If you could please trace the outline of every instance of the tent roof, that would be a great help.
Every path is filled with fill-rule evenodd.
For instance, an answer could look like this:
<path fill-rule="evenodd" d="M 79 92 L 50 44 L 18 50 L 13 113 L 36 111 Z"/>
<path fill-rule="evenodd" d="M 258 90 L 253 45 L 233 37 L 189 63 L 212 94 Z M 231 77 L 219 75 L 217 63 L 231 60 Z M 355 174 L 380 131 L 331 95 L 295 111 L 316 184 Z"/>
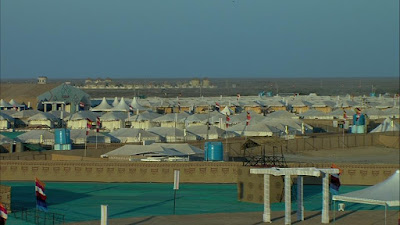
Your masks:
<path fill-rule="evenodd" d="M 113 102 L 112 105 L 114 107 L 118 105 L 119 103 L 118 99 L 119 98 L 115 97 Z"/>
<path fill-rule="evenodd" d="M 10 122 L 15 120 L 14 119 L 14 118 L 2 112 L 0 112 L 0 120 L 6 120 Z"/>
<path fill-rule="evenodd" d="M 185 112 L 180 112 L 182 113 L 173 113 L 164 115 L 153 120 L 153 121 L 158 122 L 173 122 L 177 119 L 178 123 L 179 122 L 186 119 L 190 114 Z"/>
<path fill-rule="evenodd" d="M 110 110 L 115 111 L 123 111 L 125 112 L 129 111 L 129 107 L 126 103 L 124 99 L 124 97 L 122 97 L 119 103 Z"/>
<path fill-rule="evenodd" d="M 400 182 L 400 173 L 398 169 L 391 177 L 382 182 L 364 189 L 339 195 L 334 195 L 332 200 L 338 200 L 342 201 L 359 203 L 379 205 L 383 205 L 387 204 L 389 206 L 400 206 L 400 190 L 399 186 Z"/>
<path fill-rule="evenodd" d="M 121 147 L 102 155 L 107 157 L 110 156 L 130 156 L 144 154 L 169 155 L 167 156 L 183 156 L 188 155 L 175 149 L 162 146 L 163 145 L 156 145 L 152 144 L 150 145 L 125 145 Z"/>
<path fill-rule="evenodd" d="M 371 131 L 371 133 L 380 132 L 398 131 L 400 130 L 400 126 L 399 123 L 389 118 L 386 118 L 380 125 Z"/>
<path fill-rule="evenodd" d="M 127 117 L 127 113 L 125 112 L 108 112 L 106 113 L 100 117 L 100 120 L 103 121 L 118 121 L 125 120 Z"/>
<path fill-rule="evenodd" d="M 46 130 L 32 130 L 20 135 L 15 139 L 23 142 L 33 139 L 40 139 L 40 136 L 43 135 L 43 139 L 53 139 L 54 141 L 54 133 L 50 132 Z"/>
<path fill-rule="evenodd" d="M 45 112 L 41 112 L 39 113 L 38 113 L 28 118 L 28 121 L 41 120 L 48 120 L 55 121 L 58 119 L 55 116 L 49 113 Z"/>
<path fill-rule="evenodd" d="M 90 110 L 95 111 L 107 111 L 111 109 L 113 107 L 111 106 L 107 103 L 107 102 L 105 97 L 104 96 L 100 104 Z"/>
<path fill-rule="evenodd" d="M 133 121 L 137 122 L 144 121 L 151 121 L 157 118 L 162 116 L 163 115 L 153 112 L 146 111 L 141 113 L 134 115 L 127 119 L 129 121 Z"/>
<path fill-rule="evenodd" d="M 134 97 L 131 102 L 130 104 L 134 110 L 148 110 L 148 109 L 142 106 L 138 101 L 136 97 Z"/>
<path fill-rule="evenodd" d="M 12 117 L 15 118 L 28 118 L 34 115 L 42 112 L 43 111 L 33 110 L 23 110 L 21 111 L 17 111 L 16 113 L 12 114 Z"/>
<path fill-rule="evenodd" d="M 98 114 L 91 111 L 79 111 L 69 116 L 68 120 L 74 121 L 75 120 L 84 120 L 89 119 L 95 122 L 98 115 Z"/>
<path fill-rule="evenodd" d="M 110 135 L 117 138 L 122 137 L 138 137 L 140 132 L 142 137 L 157 137 L 159 136 L 141 129 L 131 128 L 121 128 L 119 129 L 109 133 L 109 135 Z"/>
<path fill-rule="evenodd" d="M 7 102 L 2 99 L 0 101 L 0 107 L 14 107 L 11 105 Z"/>

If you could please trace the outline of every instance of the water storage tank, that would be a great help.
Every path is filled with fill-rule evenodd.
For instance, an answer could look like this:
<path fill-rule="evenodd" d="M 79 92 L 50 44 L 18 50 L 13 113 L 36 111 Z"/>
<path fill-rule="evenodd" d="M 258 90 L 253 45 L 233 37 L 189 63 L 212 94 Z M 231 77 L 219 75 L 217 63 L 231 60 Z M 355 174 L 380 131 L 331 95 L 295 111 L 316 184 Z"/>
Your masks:
<path fill-rule="evenodd" d="M 55 129 L 55 144 L 70 144 L 70 131 L 67 129 L 64 128 L 60 129 Z"/>
<path fill-rule="evenodd" d="M 223 146 L 222 142 L 206 142 L 205 145 L 205 153 L 204 160 L 207 161 L 223 161 Z"/>

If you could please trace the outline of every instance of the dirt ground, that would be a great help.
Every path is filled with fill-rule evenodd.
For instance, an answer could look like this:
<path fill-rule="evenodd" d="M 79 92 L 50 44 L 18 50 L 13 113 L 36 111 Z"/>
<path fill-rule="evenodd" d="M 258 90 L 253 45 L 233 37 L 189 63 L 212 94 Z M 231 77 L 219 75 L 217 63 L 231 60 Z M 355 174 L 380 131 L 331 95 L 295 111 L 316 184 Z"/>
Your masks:
<path fill-rule="evenodd" d="M 222 225 L 226 224 L 233 225 L 253 225 L 270 224 L 262 222 L 262 212 L 251 212 L 249 213 L 224 213 L 210 214 L 171 216 L 153 216 L 132 218 L 112 219 L 108 221 L 108 225 L 188 225 Z M 333 210 L 330 213 L 331 224 L 344 225 L 376 225 L 384 224 L 384 211 L 377 211 L 354 211 L 336 212 L 336 222 L 333 218 Z M 321 212 L 313 211 L 305 212 L 305 221 L 298 221 L 295 212 L 291 214 L 292 224 L 297 224 L 312 225 L 321 224 Z M 398 224 L 399 215 L 399 211 L 395 210 L 391 210 L 387 212 L 387 225 L 393 225 Z M 285 224 L 284 212 L 272 212 L 272 224 Z M 70 223 L 70 225 L 98 225 L 100 221 L 85 221 L 87 222 L 74 223 Z"/>
<path fill-rule="evenodd" d="M 400 150 L 398 149 L 382 147 L 374 146 L 370 146 L 366 147 L 359 147 L 343 149 L 343 148 L 324 150 L 308 151 L 297 153 L 288 153 L 284 154 L 285 158 L 287 162 L 317 162 L 340 163 L 380 164 L 399 164 L 400 160 Z"/>

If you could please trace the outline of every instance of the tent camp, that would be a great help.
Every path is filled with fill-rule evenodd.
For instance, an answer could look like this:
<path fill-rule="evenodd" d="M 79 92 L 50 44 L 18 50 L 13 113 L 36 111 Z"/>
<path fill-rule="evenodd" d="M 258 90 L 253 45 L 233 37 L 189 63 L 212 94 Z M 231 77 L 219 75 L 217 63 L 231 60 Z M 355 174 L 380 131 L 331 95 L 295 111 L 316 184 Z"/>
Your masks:
<path fill-rule="evenodd" d="M 357 203 L 365 204 L 380 205 L 385 206 L 385 225 L 386 223 L 386 211 L 388 207 L 400 206 L 400 173 L 398 169 L 394 174 L 384 181 L 382 182 L 364 189 L 343 194 L 339 195 L 333 195 L 332 200 L 337 201 L 341 201 Z"/>
<path fill-rule="evenodd" d="M 54 128 L 55 122 L 58 122 L 59 119 L 52 114 L 45 112 L 40 112 L 28 118 L 29 127 L 35 127 L 50 128 Z"/>

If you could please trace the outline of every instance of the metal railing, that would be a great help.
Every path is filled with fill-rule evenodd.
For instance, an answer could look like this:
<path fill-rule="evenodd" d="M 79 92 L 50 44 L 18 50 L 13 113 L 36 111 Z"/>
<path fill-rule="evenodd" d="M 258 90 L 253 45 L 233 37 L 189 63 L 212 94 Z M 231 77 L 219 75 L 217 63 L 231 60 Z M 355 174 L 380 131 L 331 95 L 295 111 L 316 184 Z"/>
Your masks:
<path fill-rule="evenodd" d="M 65 224 L 65 215 L 57 213 L 40 211 L 34 208 L 29 209 L 24 207 L 14 207 L 13 206 L 11 214 L 9 215 L 17 219 L 24 220 L 24 221 L 39 225 L 52 225 Z"/>

